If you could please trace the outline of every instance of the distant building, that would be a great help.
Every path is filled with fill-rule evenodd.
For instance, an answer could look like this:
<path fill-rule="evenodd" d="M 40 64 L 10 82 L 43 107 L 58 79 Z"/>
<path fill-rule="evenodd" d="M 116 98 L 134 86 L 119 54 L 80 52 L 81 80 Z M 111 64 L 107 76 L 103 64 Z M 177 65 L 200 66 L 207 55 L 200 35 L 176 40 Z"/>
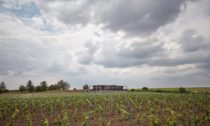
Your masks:
<path fill-rule="evenodd" d="M 92 88 L 93 91 L 118 91 L 127 90 L 127 87 L 125 86 L 111 85 L 93 85 Z M 126 87 L 126 89 L 123 88 Z"/>

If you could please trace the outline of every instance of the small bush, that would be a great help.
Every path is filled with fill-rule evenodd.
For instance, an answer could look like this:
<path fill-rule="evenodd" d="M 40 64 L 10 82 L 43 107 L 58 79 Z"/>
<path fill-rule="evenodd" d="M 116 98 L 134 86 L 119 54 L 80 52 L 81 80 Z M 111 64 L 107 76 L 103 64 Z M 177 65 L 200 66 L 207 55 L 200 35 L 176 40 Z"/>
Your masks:
<path fill-rule="evenodd" d="M 155 91 L 160 93 L 164 91 L 160 89 L 159 89 L 158 89 Z"/>
<path fill-rule="evenodd" d="M 142 90 L 144 91 L 148 91 L 149 90 L 148 87 L 143 87 Z"/>
<path fill-rule="evenodd" d="M 136 90 L 134 89 L 129 90 L 132 92 L 133 92 Z"/>
<path fill-rule="evenodd" d="M 187 92 L 185 88 L 181 87 L 179 89 L 179 93 L 186 93 Z"/>

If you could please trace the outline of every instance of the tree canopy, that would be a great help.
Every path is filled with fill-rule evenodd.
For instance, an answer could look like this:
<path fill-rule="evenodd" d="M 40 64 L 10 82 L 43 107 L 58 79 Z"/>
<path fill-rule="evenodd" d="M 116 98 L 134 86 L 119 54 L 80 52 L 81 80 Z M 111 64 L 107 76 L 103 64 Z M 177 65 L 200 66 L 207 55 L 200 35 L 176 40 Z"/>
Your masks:
<path fill-rule="evenodd" d="M 2 81 L 0 83 L 0 93 L 5 93 L 10 91 L 6 88 L 6 84 Z"/>
<path fill-rule="evenodd" d="M 59 89 L 61 89 L 66 90 L 70 88 L 70 84 L 66 81 L 61 80 L 57 82 L 57 85 Z"/>
<path fill-rule="evenodd" d="M 89 89 L 89 85 L 88 84 L 84 84 L 83 86 L 83 90 L 88 90 Z"/>
<path fill-rule="evenodd" d="M 35 88 L 31 80 L 30 79 L 27 83 L 27 88 L 29 92 L 33 92 Z"/>
<path fill-rule="evenodd" d="M 27 87 L 23 85 L 20 85 L 19 88 L 20 91 L 22 92 L 27 90 Z"/>

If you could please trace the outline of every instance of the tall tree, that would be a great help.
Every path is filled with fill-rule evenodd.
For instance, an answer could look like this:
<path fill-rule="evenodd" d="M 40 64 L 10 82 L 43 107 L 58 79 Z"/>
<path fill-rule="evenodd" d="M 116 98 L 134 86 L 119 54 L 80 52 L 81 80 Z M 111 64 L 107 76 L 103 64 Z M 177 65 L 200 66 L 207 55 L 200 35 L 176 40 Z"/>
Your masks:
<path fill-rule="evenodd" d="M 35 88 L 31 80 L 30 79 L 27 83 L 27 88 L 29 92 L 33 92 Z"/>
<path fill-rule="evenodd" d="M 59 89 L 61 89 L 66 90 L 70 88 L 70 84 L 68 82 L 61 80 L 57 82 L 57 85 Z"/>
<path fill-rule="evenodd" d="M 47 82 L 46 81 L 42 81 L 40 84 L 42 92 L 43 91 L 47 91 Z"/>
<path fill-rule="evenodd" d="M 0 93 L 6 93 L 10 91 L 6 88 L 6 87 L 5 83 L 2 81 L 0 83 Z"/>
<path fill-rule="evenodd" d="M 6 88 L 6 86 L 4 82 L 2 81 L 1 80 L 0 87 L 0 93 L 1 93 L 5 92 Z"/>
<path fill-rule="evenodd" d="M 2 81 L 1 80 L 0 86 L 0 90 L 5 90 L 6 88 L 6 86 L 4 82 Z"/>

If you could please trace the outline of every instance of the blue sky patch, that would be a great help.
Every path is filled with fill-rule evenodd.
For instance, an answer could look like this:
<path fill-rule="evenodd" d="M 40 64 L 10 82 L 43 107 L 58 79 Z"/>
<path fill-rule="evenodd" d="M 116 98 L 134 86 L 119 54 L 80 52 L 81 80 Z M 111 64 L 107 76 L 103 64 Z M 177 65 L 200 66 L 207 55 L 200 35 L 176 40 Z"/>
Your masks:
<path fill-rule="evenodd" d="M 0 12 L 3 13 L 8 12 L 13 14 L 19 17 L 30 18 L 35 16 L 39 16 L 41 15 L 39 7 L 35 4 L 37 3 L 31 2 L 27 2 L 26 4 L 20 5 L 14 5 L 17 7 L 13 8 L 8 8 L 4 6 L 5 3 L 6 2 L 1 0 L 0 3 Z"/>

